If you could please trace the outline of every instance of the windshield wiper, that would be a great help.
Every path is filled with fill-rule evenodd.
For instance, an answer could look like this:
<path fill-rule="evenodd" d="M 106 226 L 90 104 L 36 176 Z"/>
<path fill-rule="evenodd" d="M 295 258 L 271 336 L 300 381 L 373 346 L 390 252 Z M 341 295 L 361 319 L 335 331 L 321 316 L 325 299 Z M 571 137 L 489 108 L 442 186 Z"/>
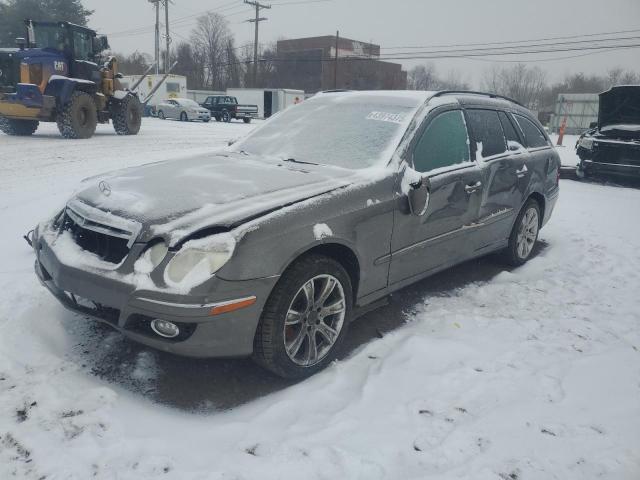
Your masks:
<path fill-rule="evenodd" d="M 315 165 L 319 165 L 319 164 L 311 162 L 304 161 L 298 160 L 294 158 L 284 158 L 283 161 L 288 162 L 300 164 Z"/>

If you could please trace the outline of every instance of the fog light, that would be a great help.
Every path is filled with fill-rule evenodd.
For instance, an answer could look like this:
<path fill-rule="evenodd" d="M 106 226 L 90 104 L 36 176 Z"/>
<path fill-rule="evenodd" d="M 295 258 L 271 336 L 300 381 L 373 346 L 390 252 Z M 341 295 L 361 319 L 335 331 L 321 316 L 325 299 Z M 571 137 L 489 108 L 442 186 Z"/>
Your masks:
<path fill-rule="evenodd" d="M 150 325 L 153 331 L 160 336 L 166 338 L 174 338 L 178 336 L 180 332 L 178 326 L 171 322 L 159 319 L 153 319 Z"/>

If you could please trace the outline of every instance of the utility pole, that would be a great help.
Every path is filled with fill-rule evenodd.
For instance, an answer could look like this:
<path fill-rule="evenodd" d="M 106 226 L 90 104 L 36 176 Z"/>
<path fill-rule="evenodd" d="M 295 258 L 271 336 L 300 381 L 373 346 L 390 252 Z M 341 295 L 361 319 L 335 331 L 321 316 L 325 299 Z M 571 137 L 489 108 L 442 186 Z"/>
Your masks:
<path fill-rule="evenodd" d="M 260 17 L 260 9 L 271 9 L 271 5 L 262 4 L 257 1 L 244 0 L 244 3 L 255 7 L 255 18 L 247 20 L 247 22 L 255 23 L 254 57 L 253 74 L 253 87 L 257 87 L 258 61 L 258 51 L 259 29 L 259 22 L 269 20 L 265 17 Z"/>
<path fill-rule="evenodd" d="M 334 89 L 336 89 L 337 91 L 338 85 L 338 80 L 337 82 L 338 74 L 338 62 L 339 40 L 339 31 L 337 31 L 336 34 L 335 56 L 334 61 Z"/>
<path fill-rule="evenodd" d="M 165 74 L 169 74 L 171 66 L 170 65 L 170 44 L 171 42 L 169 26 L 169 0 L 164 0 L 165 12 L 166 41 L 166 46 L 165 69 Z"/>
<path fill-rule="evenodd" d="M 155 5 L 155 14 L 156 18 L 155 25 L 155 45 L 154 50 L 155 70 L 155 74 L 158 75 L 160 67 L 160 4 L 161 0 L 147 0 L 151 3 Z"/>

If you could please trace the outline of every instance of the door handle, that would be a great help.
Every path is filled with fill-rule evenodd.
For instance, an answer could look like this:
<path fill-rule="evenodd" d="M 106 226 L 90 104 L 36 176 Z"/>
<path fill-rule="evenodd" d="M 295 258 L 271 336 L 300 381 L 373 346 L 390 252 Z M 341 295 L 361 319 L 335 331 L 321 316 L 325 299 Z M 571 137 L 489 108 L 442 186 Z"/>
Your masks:
<path fill-rule="evenodd" d="M 516 174 L 518 178 L 522 178 L 528 173 L 528 169 L 525 163 L 521 169 L 516 171 Z"/>
<path fill-rule="evenodd" d="M 478 182 L 471 184 L 466 185 L 465 187 L 465 191 L 469 194 L 476 192 L 478 190 L 482 187 L 482 182 L 478 181 Z"/>

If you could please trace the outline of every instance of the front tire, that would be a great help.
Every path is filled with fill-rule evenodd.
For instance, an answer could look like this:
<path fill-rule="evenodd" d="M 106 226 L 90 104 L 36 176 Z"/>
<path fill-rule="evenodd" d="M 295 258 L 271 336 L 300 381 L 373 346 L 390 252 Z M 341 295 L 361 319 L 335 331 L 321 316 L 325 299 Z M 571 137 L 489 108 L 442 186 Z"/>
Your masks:
<path fill-rule="evenodd" d="M 538 238 L 539 231 L 541 224 L 541 213 L 540 206 L 537 201 L 531 198 L 525 204 L 518 216 L 514 224 L 509 240 L 508 246 L 504 252 L 504 256 L 507 263 L 513 266 L 519 266 L 525 263 L 530 257 L 533 251 Z"/>
<path fill-rule="evenodd" d="M 36 120 L 25 120 L 9 119 L 4 117 L 0 117 L 0 131 L 8 135 L 17 136 L 29 136 L 36 132 L 40 122 Z"/>
<path fill-rule="evenodd" d="M 318 255 L 310 255 L 298 261 L 289 268 L 281 278 L 268 299 L 263 311 L 254 340 L 254 360 L 263 367 L 284 378 L 303 378 L 318 372 L 335 359 L 345 337 L 352 311 L 353 297 L 350 277 L 342 265 L 330 258 Z"/>
<path fill-rule="evenodd" d="M 221 115 L 221 120 L 226 123 L 230 123 L 231 119 L 231 116 L 229 112 L 227 111 L 223 111 Z"/>
<path fill-rule="evenodd" d="M 244 118 L 243 120 L 245 124 L 250 124 L 251 122 L 251 118 Z"/>
<path fill-rule="evenodd" d="M 162 120 L 165 120 L 166 118 L 164 113 L 161 109 L 158 113 L 158 118 Z"/>
<path fill-rule="evenodd" d="M 137 96 L 132 95 L 128 95 L 113 108 L 113 123 L 114 129 L 118 135 L 137 135 L 140 129 L 142 120 L 142 106 Z"/>
<path fill-rule="evenodd" d="M 56 120 L 57 125 L 60 132 L 63 137 L 69 139 L 87 139 L 92 137 L 95 132 L 97 125 L 97 111 L 95 103 L 91 95 L 81 91 L 74 91 L 69 101 L 59 109 Z"/>

